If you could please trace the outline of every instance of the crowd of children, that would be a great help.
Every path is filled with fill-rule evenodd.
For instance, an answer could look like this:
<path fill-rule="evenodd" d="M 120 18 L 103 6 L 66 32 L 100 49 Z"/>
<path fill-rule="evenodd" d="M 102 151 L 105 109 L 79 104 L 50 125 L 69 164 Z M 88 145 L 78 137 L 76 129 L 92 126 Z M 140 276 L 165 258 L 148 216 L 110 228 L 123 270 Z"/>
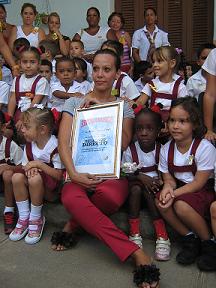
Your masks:
<path fill-rule="evenodd" d="M 67 45 L 52 39 L 54 32 L 60 40 L 60 19 L 57 13 L 52 13 L 49 17 L 49 33 L 46 40 L 42 31 L 34 29 L 33 24 L 36 13 L 36 6 L 26 2 L 21 10 L 24 26 L 14 27 L 9 43 L 14 59 L 20 70 L 20 75 L 13 78 L 10 69 L 6 66 L 3 56 L 0 62 L 1 77 L 0 86 L 0 172 L 1 190 L 4 194 L 5 204 L 4 213 L 4 231 L 13 242 L 25 238 L 26 244 L 35 244 L 41 239 L 45 221 L 42 210 L 44 200 L 53 201 L 59 195 L 65 169 L 71 175 L 72 183 L 65 185 L 62 191 L 62 202 L 73 217 L 66 225 L 63 232 L 54 233 L 52 240 L 54 250 L 62 250 L 71 246 L 74 242 L 71 237 L 76 226 L 80 226 L 103 241 L 123 260 L 132 255 L 143 274 L 147 273 L 145 269 L 150 267 L 156 276 L 147 281 L 145 277 L 134 281 L 140 287 L 157 287 L 159 277 L 158 271 L 142 253 L 142 236 L 139 213 L 145 202 L 152 218 L 156 238 L 155 259 L 163 262 L 171 258 L 171 243 L 166 228 L 166 222 L 181 235 L 182 249 L 176 257 L 178 263 L 188 265 L 196 261 L 200 270 L 207 271 L 216 270 L 216 205 L 214 189 L 214 170 L 216 158 L 216 151 L 213 144 L 204 138 L 207 131 L 203 123 L 202 97 L 206 89 L 206 72 L 201 68 L 209 54 L 215 47 L 212 43 L 202 44 L 197 52 L 197 60 L 200 70 L 187 79 L 186 64 L 181 62 L 183 52 L 171 46 L 163 46 L 152 50 L 151 62 L 144 61 L 129 63 L 130 77 L 124 70 L 120 70 L 124 52 L 121 34 L 117 33 L 117 40 L 107 39 L 96 53 L 91 63 L 85 59 L 84 46 L 80 39 L 66 39 Z M 66 145 L 68 141 L 73 114 L 70 109 L 78 108 L 82 103 L 101 103 L 119 100 L 124 100 L 124 116 L 122 152 L 122 165 L 136 163 L 138 170 L 126 174 L 126 178 L 116 181 L 108 180 L 103 182 L 89 175 L 79 175 L 74 172 Z M 110 221 L 106 216 L 114 212 L 126 201 L 128 206 L 129 237 L 125 236 Z M 95 190 L 90 202 L 86 195 L 80 203 L 79 196 L 85 192 L 85 187 Z M 92 227 L 90 222 L 100 216 L 106 228 Z M 119 13 L 113 13 L 108 21 L 115 31 L 115 20 L 122 19 Z M 109 195 L 104 201 L 111 201 L 111 206 L 101 200 L 100 192 L 106 194 L 109 189 Z M 110 187 L 119 194 L 119 198 L 111 194 Z M 126 248 L 124 252 L 120 251 L 120 245 Z M 112 236 L 107 233 L 113 229 Z M 59 122 L 61 131 L 58 136 Z M 182 66 L 186 71 L 181 73 Z M 58 141 L 60 150 L 58 154 Z M 75 180 L 73 173 L 77 176 Z"/>

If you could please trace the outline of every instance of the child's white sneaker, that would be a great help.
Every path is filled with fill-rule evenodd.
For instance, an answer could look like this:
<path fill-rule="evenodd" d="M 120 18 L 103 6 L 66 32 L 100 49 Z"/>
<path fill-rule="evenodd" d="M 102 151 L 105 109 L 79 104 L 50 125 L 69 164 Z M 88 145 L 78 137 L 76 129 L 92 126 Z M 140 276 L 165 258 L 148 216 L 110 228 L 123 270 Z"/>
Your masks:
<path fill-rule="evenodd" d="M 140 234 L 134 234 L 136 235 L 131 235 L 129 236 L 129 240 L 133 242 L 141 248 L 142 248 L 142 236 L 141 238 Z"/>
<path fill-rule="evenodd" d="M 25 242 L 28 244 L 34 244 L 40 241 L 45 223 L 45 217 L 43 216 L 37 220 L 33 220 L 29 221 L 29 228 L 28 233 L 25 238 Z"/>
<path fill-rule="evenodd" d="M 18 219 L 15 229 L 9 234 L 9 239 L 13 241 L 18 241 L 20 240 L 27 234 L 28 230 L 29 219 L 24 220 Z"/>
<path fill-rule="evenodd" d="M 163 238 L 158 238 L 156 242 L 155 257 L 156 260 L 161 261 L 166 261 L 170 259 L 170 257 L 171 249 L 170 244 L 171 246 L 170 241 L 168 238 L 167 240 Z"/>

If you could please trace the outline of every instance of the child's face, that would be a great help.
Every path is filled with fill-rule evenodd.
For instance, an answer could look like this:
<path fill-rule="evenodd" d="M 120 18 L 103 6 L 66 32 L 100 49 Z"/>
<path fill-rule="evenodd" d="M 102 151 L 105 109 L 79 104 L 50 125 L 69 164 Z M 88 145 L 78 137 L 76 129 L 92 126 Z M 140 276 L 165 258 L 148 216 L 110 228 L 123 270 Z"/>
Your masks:
<path fill-rule="evenodd" d="M 59 62 L 56 68 L 56 75 L 57 77 L 60 81 L 63 86 L 73 85 L 72 84 L 72 83 L 75 77 L 75 68 L 71 62 L 69 61 Z"/>
<path fill-rule="evenodd" d="M 20 61 L 21 69 L 27 78 L 33 77 L 34 76 L 38 73 L 39 69 L 39 62 L 36 56 L 33 52 L 29 51 L 26 51 L 22 53 Z"/>
<path fill-rule="evenodd" d="M 33 116 L 32 118 L 28 119 L 28 121 L 23 121 L 23 124 L 21 130 L 23 134 L 26 141 L 30 142 L 35 141 L 33 142 L 37 141 L 39 133 L 38 134 L 39 129 L 38 128 L 35 120 Z"/>
<path fill-rule="evenodd" d="M 83 72 L 81 68 L 76 64 L 75 65 L 76 69 L 76 73 L 75 80 L 80 83 L 84 81 L 84 79 L 86 76 L 86 72 Z"/>
<path fill-rule="evenodd" d="M 141 113 L 136 120 L 136 124 L 135 126 L 136 132 L 136 136 L 139 143 L 140 147 L 146 150 L 149 150 L 154 149 L 155 142 L 159 131 L 158 132 L 158 127 L 157 127 L 152 115 L 148 113 Z"/>
<path fill-rule="evenodd" d="M 168 125 L 169 131 L 171 135 L 177 143 L 183 143 L 192 140 L 193 130 L 194 129 L 193 125 L 190 120 L 190 116 L 188 112 L 184 110 L 182 106 L 180 105 L 171 109 L 169 118 L 168 123 Z"/>
<path fill-rule="evenodd" d="M 153 67 L 152 68 L 148 68 L 142 76 L 141 74 L 141 78 L 144 83 L 146 83 L 154 78 L 154 74 Z"/>
<path fill-rule="evenodd" d="M 47 65 L 40 65 L 40 75 L 44 77 L 48 80 L 49 83 L 52 76 L 52 73 L 49 66 Z"/>
<path fill-rule="evenodd" d="M 203 65 L 205 61 L 208 56 L 208 55 L 211 51 L 211 49 L 210 49 L 204 48 L 206 49 L 203 49 L 197 62 L 198 65 L 201 66 Z"/>
<path fill-rule="evenodd" d="M 75 57 L 82 57 L 84 53 L 83 49 L 80 44 L 81 43 L 75 42 L 71 42 L 70 45 L 70 56 Z"/>
<path fill-rule="evenodd" d="M 171 72 L 172 72 L 175 66 L 176 62 L 174 59 L 170 60 L 160 59 L 153 55 L 153 70 L 156 76 L 159 76 L 157 77 L 161 78 L 167 75 Z"/>

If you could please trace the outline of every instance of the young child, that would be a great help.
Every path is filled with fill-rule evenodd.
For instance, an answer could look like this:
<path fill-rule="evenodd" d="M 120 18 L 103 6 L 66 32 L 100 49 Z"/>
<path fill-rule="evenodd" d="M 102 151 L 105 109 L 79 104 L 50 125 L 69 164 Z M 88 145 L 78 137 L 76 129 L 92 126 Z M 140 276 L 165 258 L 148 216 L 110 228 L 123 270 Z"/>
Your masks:
<path fill-rule="evenodd" d="M 148 108 L 145 108 L 140 110 L 136 116 L 135 123 L 135 136 L 137 140 L 136 142 L 131 144 L 127 150 L 123 154 L 122 163 L 135 163 L 141 166 L 134 176 L 129 176 L 129 185 L 130 189 L 129 200 L 129 215 L 130 235 L 129 239 L 131 240 L 141 247 L 142 247 L 142 238 L 140 235 L 140 223 L 139 214 L 141 206 L 141 197 L 143 196 L 148 205 L 148 208 L 153 219 L 153 223 L 157 239 L 156 242 L 155 259 L 164 261 L 169 259 L 170 255 L 170 244 L 164 223 L 155 205 L 155 195 L 159 190 L 162 184 L 157 168 L 159 162 L 160 144 L 155 141 L 162 126 L 162 122 L 160 114 L 153 111 Z"/>
<path fill-rule="evenodd" d="M 198 100 L 200 93 L 204 92 L 206 89 L 206 75 L 205 77 L 206 71 L 201 69 L 200 70 L 189 78 L 186 85 L 188 93 L 188 95 L 194 97 Z M 211 50 L 215 48 L 215 45 L 212 43 L 206 43 L 202 45 L 201 45 L 198 50 L 197 53 L 197 63 L 200 68 L 201 68 L 205 61 L 207 57 Z"/>
<path fill-rule="evenodd" d="M 167 121 L 172 100 L 179 97 L 183 97 L 187 96 L 187 91 L 186 87 L 182 82 L 182 78 L 176 74 L 175 75 L 175 70 L 178 65 L 178 60 L 179 58 L 176 49 L 170 46 L 164 46 L 157 48 L 153 54 L 153 68 L 156 78 L 146 84 L 142 91 L 141 97 L 137 100 L 137 104 L 141 104 L 143 105 L 147 103 L 150 98 L 150 107 L 160 104 L 162 120 L 165 122 Z"/>
<path fill-rule="evenodd" d="M 49 60 L 52 64 L 52 70 L 55 75 L 56 70 L 55 72 L 56 59 L 55 58 L 58 53 L 58 46 L 56 42 L 51 40 L 43 40 L 41 41 L 40 42 L 39 48 L 41 51 L 41 60 L 45 59 Z"/>
<path fill-rule="evenodd" d="M 13 189 L 19 214 L 19 218 L 15 228 L 9 236 L 10 240 L 17 241 L 21 239 L 26 235 L 25 240 L 26 244 L 35 244 L 40 240 L 45 222 L 45 218 L 42 214 L 43 200 L 44 198 L 50 201 L 52 201 L 62 178 L 62 167 L 57 148 L 58 144 L 57 139 L 52 133 L 54 125 L 54 118 L 52 113 L 49 109 L 40 107 L 41 108 L 33 107 L 25 111 L 22 115 L 23 126 L 22 127 L 22 131 L 27 142 L 26 147 L 25 145 L 22 161 L 23 170 L 19 173 L 15 173 L 12 178 Z M 29 211 L 29 201 L 31 201 L 31 208 Z"/>
<path fill-rule="evenodd" d="M 49 84 L 49 88 L 51 87 L 50 86 L 52 82 L 53 84 L 56 80 L 54 79 L 57 78 L 53 75 L 52 70 L 53 66 L 52 68 L 52 63 L 48 60 L 47 59 L 43 59 L 42 61 L 41 59 L 40 67 L 40 71 L 39 71 L 41 76 L 46 78 L 46 79 L 50 85 Z M 50 88 L 49 90 L 49 93 L 47 101 L 47 107 L 50 108 L 51 108 L 51 102 L 50 104 L 51 94 L 51 90 Z"/>
<path fill-rule="evenodd" d="M 70 47 L 69 54 L 70 58 L 77 57 L 81 58 L 86 62 L 87 66 L 87 80 L 90 82 L 92 82 L 92 64 L 90 63 L 84 59 L 84 45 L 82 41 L 81 40 L 77 40 L 73 39 L 70 43 Z"/>
<path fill-rule="evenodd" d="M 37 47 L 30 47 L 30 48 L 22 50 L 20 56 L 20 65 L 23 72 L 21 76 L 15 78 L 12 85 L 11 90 L 11 95 L 9 100 L 8 109 L 8 114 L 12 117 L 14 117 L 18 131 L 20 130 L 21 126 L 20 113 L 26 111 L 30 107 L 34 106 L 34 104 L 43 103 L 47 103 L 47 97 L 49 93 L 49 85 L 46 79 L 39 74 L 40 60 L 40 54 Z"/>
<path fill-rule="evenodd" d="M 0 111 L 0 183 L 1 189 L 3 188 L 5 198 L 4 219 L 4 230 L 5 234 L 10 234 L 14 228 L 15 224 L 15 214 L 14 199 L 12 183 L 12 176 L 18 166 L 21 168 L 21 163 L 23 152 L 21 148 L 13 141 L 3 136 L 3 132 L 6 121 L 5 122 L 5 117 L 2 111 Z"/>
<path fill-rule="evenodd" d="M 13 77 L 11 71 L 8 67 L 5 66 L 5 61 L 1 53 L 0 55 L 0 65 L 1 73 L 0 77 L 1 75 L 0 80 L 1 80 L 5 82 L 10 86 L 11 86 L 13 81 Z"/>
<path fill-rule="evenodd" d="M 88 80 L 87 82 L 87 65 L 85 60 L 81 58 L 77 57 L 75 57 L 73 58 L 75 65 L 76 71 L 75 78 L 74 78 L 77 82 L 82 84 L 83 90 L 83 94 L 86 94 L 90 92 L 91 90 L 91 84 Z"/>
<path fill-rule="evenodd" d="M 150 62 L 146 61 L 140 61 L 140 62 L 135 64 L 134 69 L 134 78 L 135 84 L 139 92 L 141 93 L 143 89 L 146 84 L 147 83 L 154 78 L 154 74 L 152 65 Z"/>
<path fill-rule="evenodd" d="M 20 56 L 20 54 L 22 51 L 23 50 L 29 49 L 30 45 L 30 41 L 29 43 L 28 39 L 22 37 L 17 39 L 16 39 L 13 44 L 13 51 L 12 49 L 13 56 L 14 56 L 17 63 L 18 64 L 19 64 Z"/>
<path fill-rule="evenodd" d="M 159 169 L 162 173 L 164 185 L 162 190 L 158 196 L 157 206 L 162 216 L 182 237 L 182 250 L 177 254 L 176 259 L 178 263 L 185 265 L 192 264 L 200 256 L 197 263 L 200 268 L 200 260 L 202 263 L 202 258 L 208 248 L 211 237 L 211 233 L 205 218 L 209 216 L 209 210 L 211 203 L 215 200 L 214 187 L 214 179 L 212 178 L 216 159 L 216 149 L 209 141 L 203 138 L 206 132 L 206 128 L 204 127 L 196 99 L 189 97 L 176 99 L 172 102 L 168 124 L 169 131 L 173 139 L 164 145 L 161 150 L 160 156 Z"/>
<path fill-rule="evenodd" d="M 57 111 L 61 112 L 64 104 L 65 100 L 71 97 L 78 97 L 83 96 L 84 92 L 85 92 L 82 87 L 81 83 L 74 81 L 76 73 L 75 65 L 74 60 L 64 56 L 63 57 L 58 59 L 56 63 L 56 75 L 59 81 L 58 82 L 51 85 L 51 95 L 52 95 L 50 100 L 52 108 L 56 108 Z"/>

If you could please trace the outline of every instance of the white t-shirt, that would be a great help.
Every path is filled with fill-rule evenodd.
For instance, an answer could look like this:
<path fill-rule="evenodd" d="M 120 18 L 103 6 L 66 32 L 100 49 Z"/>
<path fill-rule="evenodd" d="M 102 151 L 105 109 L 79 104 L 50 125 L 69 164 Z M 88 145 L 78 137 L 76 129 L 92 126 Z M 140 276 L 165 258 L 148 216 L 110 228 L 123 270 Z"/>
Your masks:
<path fill-rule="evenodd" d="M 126 97 L 132 100 L 140 96 L 140 93 L 137 88 L 135 84 L 131 78 L 124 72 L 122 72 L 120 73 L 125 75 L 122 80 L 120 88 L 120 97 Z M 113 84 L 113 88 L 114 90 L 117 82 L 117 80 L 116 79 Z"/>
<path fill-rule="evenodd" d="M 216 159 L 216 150 L 214 146 L 207 140 L 203 139 L 200 143 L 196 151 L 195 156 L 195 162 L 197 167 L 197 171 L 201 171 L 212 170 L 213 172 Z M 189 165 L 190 161 L 190 153 L 191 149 L 193 142 L 187 152 L 183 154 L 177 149 L 176 144 L 175 143 L 174 152 L 174 156 L 173 161 L 174 165 L 180 166 Z M 164 145 L 161 149 L 160 154 L 160 158 L 158 170 L 162 172 L 163 173 L 169 173 L 168 168 L 168 154 L 169 146 L 171 141 L 170 141 Z M 184 182 L 185 183 L 189 183 L 193 181 L 194 180 L 194 176 L 192 172 L 176 172 L 174 174 L 177 179 Z"/>
<path fill-rule="evenodd" d="M 39 160 L 42 162 L 46 163 L 50 163 L 50 156 L 51 154 L 58 145 L 58 141 L 56 137 L 53 135 L 52 134 L 50 138 L 43 149 L 39 149 L 36 143 L 34 142 L 30 143 L 32 144 L 32 151 L 33 159 L 35 160 Z M 62 169 L 64 168 L 58 153 L 55 153 L 52 159 L 52 163 L 55 169 Z M 26 146 L 25 146 L 23 155 L 22 160 L 22 165 L 25 166 L 29 161 L 26 154 Z"/>
<path fill-rule="evenodd" d="M 64 99 L 56 97 L 52 94 L 56 91 L 60 91 L 70 93 L 80 93 L 85 94 L 85 87 L 83 88 L 81 83 L 76 82 L 78 81 L 73 81 L 71 86 L 70 87 L 68 91 L 62 86 L 60 82 L 56 82 L 51 84 L 51 96 L 50 103 L 52 108 L 57 108 L 55 109 L 61 112 L 65 102 L 68 99 L 64 98 Z"/>
<path fill-rule="evenodd" d="M 33 83 L 38 76 L 39 74 L 31 78 L 26 78 L 24 74 L 22 74 L 19 81 L 19 86 L 20 92 L 30 92 L 32 87 Z M 49 94 L 49 84 L 45 77 L 43 77 L 36 83 L 35 95 L 39 95 L 48 96 Z M 18 108 L 20 108 L 21 112 L 23 112 L 27 110 L 30 107 L 31 103 L 31 99 L 28 97 L 21 97 L 18 103 Z M 14 78 L 11 89 L 11 92 L 15 92 L 15 88 L 16 78 Z M 47 97 L 43 97 L 43 100 L 40 102 L 43 103 L 45 105 L 47 101 Z"/>
<path fill-rule="evenodd" d="M 0 81 L 0 104 L 4 104 L 7 105 L 8 103 L 10 92 L 10 87 L 6 82 L 2 81 Z"/>
<path fill-rule="evenodd" d="M 173 74 L 173 81 L 169 83 L 165 83 L 160 81 L 158 76 L 154 79 L 151 81 L 153 82 L 157 92 L 169 94 L 172 94 L 173 89 L 175 82 L 180 76 L 176 74 Z M 159 103 L 163 104 L 163 109 L 161 110 L 169 110 L 171 105 L 171 102 L 172 100 L 160 98 L 156 98 L 155 102 L 156 104 Z M 181 82 L 179 86 L 178 91 L 177 98 L 182 97 L 184 97 L 188 95 L 188 93 L 185 85 Z M 151 97 L 152 93 L 152 89 L 150 87 L 148 83 L 143 87 L 142 93 L 144 93 L 150 97 Z"/>
<path fill-rule="evenodd" d="M 150 167 L 155 165 L 155 157 L 156 149 L 153 150 L 153 151 L 146 153 L 143 151 L 141 149 L 137 140 L 135 143 L 135 145 L 138 157 L 139 163 L 140 165 L 141 163 L 142 167 Z M 128 147 L 126 151 L 123 152 L 122 159 L 122 163 L 132 163 L 134 162 L 132 156 L 130 148 Z M 147 172 L 143 174 L 150 176 L 151 177 L 157 177 L 158 175 L 156 171 L 151 171 L 153 172 Z"/>
<path fill-rule="evenodd" d="M 189 78 L 187 82 L 186 86 L 188 93 L 188 95 L 194 97 L 198 100 L 199 95 L 200 93 L 205 91 L 206 89 L 206 80 L 201 73 L 202 69 L 200 69 L 200 70 Z"/>
<path fill-rule="evenodd" d="M 139 49 L 139 53 L 140 59 L 145 61 L 147 58 L 148 52 L 150 45 L 149 41 L 145 33 L 146 32 L 148 31 L 145 25 L 144 27 L 135 31 L 132 38 L 132 48 L 134 48 Z M 155 32 L 157 33 L 155 39 L 155 48 L 157 48 L 161 46 L 165 46 L 170 45 L 170 44 L 168 40 L 168 33 L 165 32 L 161 30 L 155 25 L 155 29 L 151 35 L 152 40 Z"/>
<path fill-rule="evenodd" d="M 138 91 L 141 93 L 145 85 L 143 83 L 140 77 L 139 79 L 134 82 L 136 87 L 137 87 Z"/>
<path fill-rule="evenodd" d="M 212 49 L 207 58 L 202 66 L 202 69 L 206 71 L 210 74 L 214 76 L 216 76 L 216 48 L 214 49 Z"/>
<path fill-rule="evenodd" d="M 35 29 L 28 35 L 26 35 L 23 31 L 21 26 L 17 26 L 17 35 L 16 39 L 21 38 L 25 38 L 30 42 L 30 46 L 38 47 L 39 43 L 39 34 L 37 28 L 36 30 L 36 26 Z"/>
<path fill-rule="evenodd" d="M 16 165 L 20 165 L 22 161 L 23 154 L 23 150 L 13 141 L 11 141 L 10 148 L 10 162 Z M 6 159 L 5 158 L 5 147 L 7 138 L 3 136 L 2 142 L 0 144 L 0 160 Z"/>
<path fill-rule="evenodd" d="M 2 81 L 6 82 L 7 84 L 11 86 L 13 81 L 13 77 L 10 69 L 5 66 L 3 66 L 2 69 Z"/>
<path fill-rule="evenodd" d="M 107 36 L 106 38 L 107 33 L 110 28 L 108 27 L 100 27 L 99 30 L 96 35 L 91 35 L 84 30 L 85 29 L 81 29 L 76 33 L 79 34 L 84 45 L 84 49 L 86 54 L 90 54 L 94 53 L 99 49 L 103 43 L 103 42 L 107 40 Z"/>

